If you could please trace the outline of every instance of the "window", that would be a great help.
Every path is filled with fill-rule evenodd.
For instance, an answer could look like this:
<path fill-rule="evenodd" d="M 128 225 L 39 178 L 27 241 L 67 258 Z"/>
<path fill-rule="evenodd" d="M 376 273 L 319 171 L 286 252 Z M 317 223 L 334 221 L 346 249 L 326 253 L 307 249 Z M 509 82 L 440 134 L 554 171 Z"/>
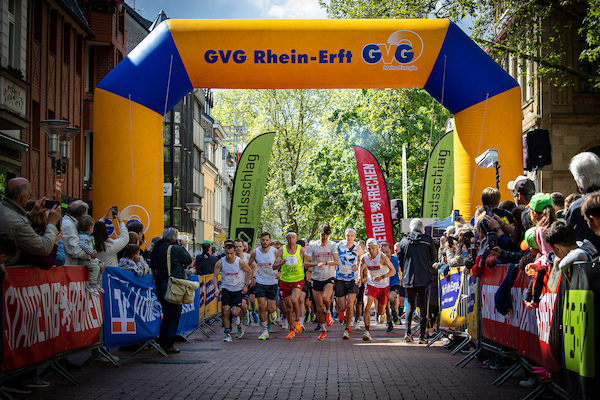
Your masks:
<path fill-rule="evenodd" d="M 34 9 L 34 20 L 33 29 L 34 27 L 33 38 L 39 43 L 41 43 L 43 35 L 42 32 L 42 9 L 43 5 L 42 0 L 35 0 Z"/>
<path fill-rule="evenodd" d="M 85 92 L 91 92 L 94 88 L 94 64 L 93 66 L 94 58 L 94 47 L 90 46 L 87 50 L 86 60 L 87 58 L 86 67 L 86 85 Z"/>
<path fill-rule="evenodd" d="M 196 147 L 194 147 L 193 154 L 193 164 L 195 169 L 199 171 L 201 170 L 201 151 Z"/>
<path fill-rule="evenodd" d="M 194 120 L 200 123 L 201 119 L 201 106 L 199 102 L 195 101 L 194 104 Z"/>
<path fill-rule="evenodd" d="M 83 63 L 83 35 L 77 35 L 76 42 L 76 61 L 75 59 L 76 64 L 75 69 L 76 67 L 76 73 L 80 76 L 81 76 Z"/>
<path fill-rule="evenodd" d="M 89 183 L 91 170 L 92 166 L 92 132 L 84 133 L 85 153 L 84 179 L 84 181 Z"/>
<path fill-rule="evenodd" d="M 15 0 L 8 0 L 8 7 L 8 65 L 15 67 L 18 67 L 17 63 L 18 61 L 16 55 L 17 49 L 15 26 L 16 19 L 15 16 L 16 5 L 15 4 Z"/>
<path fill-rule="evenodd" d="M 71 56 L 71 28 L 70 24 L 64 24 L 63 27 L 63 61 L 66 66 L 70 66 Z"/>
<path fill-rule="evenodd" d="M 57 34 L 58 14 L 57 10 L 51 10 L 50 13 L 50 25 L 49 29 L 50 33 L 49 38 L 49 49 L 50 53 L 56 55 L 57 51 Z"/>

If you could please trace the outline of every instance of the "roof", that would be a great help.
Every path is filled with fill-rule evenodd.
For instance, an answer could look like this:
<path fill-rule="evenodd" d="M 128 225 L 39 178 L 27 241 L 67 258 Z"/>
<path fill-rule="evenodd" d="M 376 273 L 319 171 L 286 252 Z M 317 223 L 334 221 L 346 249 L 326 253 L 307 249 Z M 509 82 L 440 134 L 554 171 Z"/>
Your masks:
<path fill-rule="evenodd" d="M 76 0 L 57 0 L 58 3 L 61 4 L 67 13 L 78 22 L 85 32 L 89 34 L 92 38 L 96 36 L 89 25 L 86 19 L 82 10 Z"/>
<path fill-rule="evenodd" d="M 169 19 L 163 9 L 161 9 L 161 10 L 150 26 L 149 31 L 151 31 L 155 28 L 161 23 L 166 20 Z"/>
<path fill-rule="evenodd" d="M 143 17 L 133 8 L 126 3 L 123 3 L 122 5 L 127 14 L 131 16 L 134 19 L 142 26 L 149 31 L 152 24 L 152 22 L 148 20 Z"/>

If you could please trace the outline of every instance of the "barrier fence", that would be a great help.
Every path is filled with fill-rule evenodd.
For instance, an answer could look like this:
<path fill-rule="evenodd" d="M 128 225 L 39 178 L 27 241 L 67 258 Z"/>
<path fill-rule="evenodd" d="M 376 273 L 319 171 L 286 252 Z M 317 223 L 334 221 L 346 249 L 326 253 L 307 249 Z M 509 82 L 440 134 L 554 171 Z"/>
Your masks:
<path fill-rule="evenodd" d="M 115 267 L 107 267 L 103 275 L 103 285 L 105 292 L 100 296 L 92 296 L 86 289 L 88 274 L 85 266 L 61 266 L 46 270 L 28 266 L 8 267 L 7 280 L 3 285 L 2 307 L 3 313 L 3 350 L 0 381 L 20 372 L 50 362 L 55 369 L 77 385 L 78 381 L 54 364 L 57 356 L 64 357 L 86 349 L 114 348 L 152 341 L 158 336 L 162 312 L 152 275 L 136 276 L 133 272 Z M 200 276 L 192 275 L 188 278 L 200 282 L 200 287 L 194 293 L 194 302 L 183 306 L 177 334 L 183 334 L 199 328 L 207 319 L 215 317 L 220 309 L 220 298 L 216 297 L 211 275 Z M 95 356 L 109 354 L 104 351 L 98 351 Z"/>

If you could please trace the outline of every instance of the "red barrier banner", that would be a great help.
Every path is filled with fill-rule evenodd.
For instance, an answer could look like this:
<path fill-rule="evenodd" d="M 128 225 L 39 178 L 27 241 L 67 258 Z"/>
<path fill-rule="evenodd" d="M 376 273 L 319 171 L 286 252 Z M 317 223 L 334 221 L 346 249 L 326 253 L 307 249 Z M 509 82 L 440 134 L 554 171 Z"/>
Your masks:
<path fill-rule="evenodd" d="M 381 172 L 379 164 L 375 158 L 370 152 L 363 148 L 358 146 L 354 146 L 356 160 L 359 177 L 365 220 L 367 238 L 374 238 L 380 243 L 385 242 L 394 245 L 394 240 L 392 230 L 390 208 L 385 180 Z"/>
<path fill-rule="evenodd" d="M 88 275 L 85 266 L 63 266 L 45 270 L 33 267 L 9 267 L 7 273 L 8 279 L 3 285 L 3 300 L 4 306 L 3 325 L 3 336 L 4 356 L 2 363 L 2 370 L 11 370 L 43 360 L 56 354 L 75 349 L 98 342 L 103 319 L 101 297 L 93 296 L 85 290 Z"/>
<path fill-rule="evenodd" d="M 494 268 L 485 268 L 482 277 L 481 303 L 482 327 L 482 333 L 483 337 L 497 343 L 508 347 L 517 350 L 519 355 L 524 356 L 544 365 L 538 333 L 538 320 L 537 313 L 541 311 L 550 322 L 552 318 L 547 316 L 542 308 L 538 311 L 527 309 L 523 301 L 530 278 L 520 270 L 511 289 L 512 304 L 513 308 L 507 315 L 502 315 L 496 310 L 494 297 L 507 272 L 507 267 L 499 265 Z"/>

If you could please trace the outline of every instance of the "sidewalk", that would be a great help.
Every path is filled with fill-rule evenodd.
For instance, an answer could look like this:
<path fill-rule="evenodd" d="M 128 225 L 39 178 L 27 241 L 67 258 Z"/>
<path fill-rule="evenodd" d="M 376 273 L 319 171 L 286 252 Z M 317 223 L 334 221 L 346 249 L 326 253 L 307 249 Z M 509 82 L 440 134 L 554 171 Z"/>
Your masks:
<path fill-rule="evenodd" d="M 45 378 L 53 383 L 46 389 L 34 389 L 31 395 L 14 395 L 14 399 L 144 399 L 376 399 L 486 399 L 522 399 L 529 391 L 518 386 L 519 378 L 512 378 L 499 388 L 490 384 L 500 375 L 500 371 L 480 368 L 477 359 L 462 369 L 453 366 L 464 354 L 452 356 L 439 342 L 428 348 L 421 344 L 404 342 L 404 326 L 396 326 L 393 332 L 387 333 L 384 325 L 377 324 L 371 328 L 373 339 L 370 343 L 362 341 L 362 331 L 352 331 L 350 340 L 342 340 L 343 326 L 336 322 L 328 331 L 328 338 L 319 342 L 313 324 L 307 324 L 307 332 L 299 334 L 291 341 L 285 340 L 286 332 L 276 325 L 270 340 L 260 342 L 257 338 L 261 331 L 260 327 L 245 327 L 246 333 L 243 339 L 236 339 L 231 343 L 222 343 L 222 328 L 213 325 L 216 333 L 207 338 L 198 332 L 193 334 L 189 343 L 176 343 L 182 353 L 164 358 L 154 350 L 145 350 L 131 358 L 131 352 L 110 351 L 121 358 L 121 369 L 97 360 L 86 368 L 72 373 L 82 383 L 75 387 L 52 371 Z"/>

